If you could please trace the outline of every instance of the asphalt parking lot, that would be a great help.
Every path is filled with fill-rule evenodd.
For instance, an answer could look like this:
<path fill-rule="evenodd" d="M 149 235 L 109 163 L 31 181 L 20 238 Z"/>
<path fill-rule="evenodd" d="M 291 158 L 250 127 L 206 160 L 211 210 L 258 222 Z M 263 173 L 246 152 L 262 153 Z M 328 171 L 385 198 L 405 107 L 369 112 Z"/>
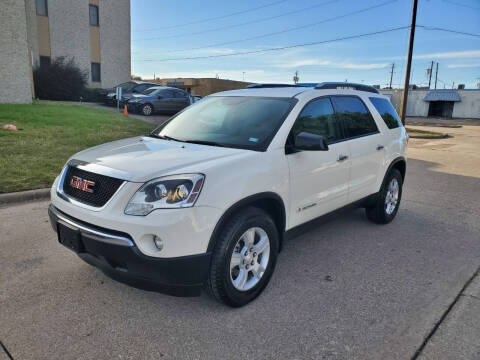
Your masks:
<path fill-rule="evenodd" d="M 280 256 L 275 273 L 267 289 L 256 301 L 241 309 L 232 309 L 215 302 L 206 294 L 196 298 L 179 298 L 135 289 L 111 280 L 98 270 L 86 264 L 58 243 L 48 221 L 47 202 L 35 202 L 0 208 L 0 339 L 14 359 L 193 359 L 206 358 L 229 359 L 411 359 L 480 266 L 480 127 L 469 126 L 451 130 L 455 137 L 443 140 L 410 140 L 406 182 L 400 211 L 393 223 L 382 227 L 368 222 L 361 209 L 347 212 L 287 242 Z M 424 358 L 451 358 L 446 349 L 436 353 L 426 343 Z M 447 329 L 440 343 L 451 350 L 455 347 Z M 469 351 L 454 358 L 476 359 Z M 480 330 L 467 333 L 479 342 Z"/>

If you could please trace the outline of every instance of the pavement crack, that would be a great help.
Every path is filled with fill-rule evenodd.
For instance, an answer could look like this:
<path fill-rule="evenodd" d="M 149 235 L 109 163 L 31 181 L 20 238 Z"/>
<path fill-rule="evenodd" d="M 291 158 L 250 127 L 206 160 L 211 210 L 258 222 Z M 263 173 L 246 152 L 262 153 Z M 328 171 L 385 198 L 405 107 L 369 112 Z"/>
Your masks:
<path fill-rule="evenodd" d="M 14 360 L 13 357 L 10 353 L 6 347 L 3 343 L 4 342 L 0 341 L 0 346 L 3 350 L 7 356 L 10 360 Z"/>
<path fill-rule="evenodd" d="M 476 295 L 466 294 L 462 294 L 462 296 L 464 296 L 468 297 L 473 298 L 480 301 L 480 297 L 474 296 Z"/>
<path fill-rule="evenodd" d="M 444 312 L 438 321 L 437 321 L 432 329 L 426 337 L 420 346 L 415 352 L 411 359 L 412 360 L 416 360 L 420 355 L 430 340 L 434 335 L 442 323 L 446 318 L 460 298 L 463 294 L 467 287 L 468 287 L 475 277 L 479 275 L 480 271 L 480 266 L 467 281 L 452 302 Z"/>

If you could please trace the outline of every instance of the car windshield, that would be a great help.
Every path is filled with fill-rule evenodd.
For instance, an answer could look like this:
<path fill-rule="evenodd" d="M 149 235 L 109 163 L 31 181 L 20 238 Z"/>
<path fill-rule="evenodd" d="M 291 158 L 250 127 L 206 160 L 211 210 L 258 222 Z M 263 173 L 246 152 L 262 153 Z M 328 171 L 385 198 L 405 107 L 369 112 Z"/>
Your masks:
<path fill-rule="evenodd" d="M 153 136 L 193 143 L 257 150 L 266 149 L 294 103 L 293 99 L 287 98 L 241 97 L 229 97 L 213 96 L 196 103 L 174 117 L 169 121 L 152 131 Z"/>
<path fill-rule="evenodd" d="M 141 94 L 152 96 L 154 96 L 160 94 L 160 91 L 163 89 L 154 88 L 150 88 L 146 90 Z"/>
<path fill-rule="evenodd" d="M 136 83 L 132 82 L 125 82 L 127 83 L 123 83 L 116 86 L 117 87 L 123 88 L 121 89 L 124 91 L 128 90 L 130 89 L 136 85 L 137 85 Z"/>

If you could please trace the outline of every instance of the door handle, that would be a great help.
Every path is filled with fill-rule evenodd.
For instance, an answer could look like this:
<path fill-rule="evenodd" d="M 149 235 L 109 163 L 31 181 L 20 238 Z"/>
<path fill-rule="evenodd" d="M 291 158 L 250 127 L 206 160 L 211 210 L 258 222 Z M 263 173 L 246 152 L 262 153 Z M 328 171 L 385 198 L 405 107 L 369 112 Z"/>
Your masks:
<path fill-rule="evenodd" d="M 346 155 L 340 154 L 337 161 L 343 161 L 349 158 L 348 157 L 347 155 Z"/>
<path fill-rule="evenodd" d="M 376 150 L 380 150 L 384 149 L 384 146 L 382 145 L 377 145 Z"/>

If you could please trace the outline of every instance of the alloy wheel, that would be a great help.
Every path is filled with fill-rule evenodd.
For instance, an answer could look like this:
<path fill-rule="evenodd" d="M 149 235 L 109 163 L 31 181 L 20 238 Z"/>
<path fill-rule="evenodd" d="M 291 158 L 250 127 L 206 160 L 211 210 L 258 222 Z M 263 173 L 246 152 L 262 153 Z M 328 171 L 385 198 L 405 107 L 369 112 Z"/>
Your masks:
<path fill-rule="evenodd" d="M 387 189 L 387 193 L 385 199 L 385 210 L 388 215 L 391 215 L 394 211 L 397 206 L 399 195 L 399 184 L 397 179 L 393 177 L 389 184 Z"/>
<path fill-rule="evenodd" d="M 269 262 L 270 252 L 270 241 L 266 232 L 262 228 L 254 227 L 247 230 L 238 240 L 231 255 L 230 266 L 230 278 L 233 285 L 238 291 L 246 291 L 252 289 L 260 281 L 266 270 Z"/>

